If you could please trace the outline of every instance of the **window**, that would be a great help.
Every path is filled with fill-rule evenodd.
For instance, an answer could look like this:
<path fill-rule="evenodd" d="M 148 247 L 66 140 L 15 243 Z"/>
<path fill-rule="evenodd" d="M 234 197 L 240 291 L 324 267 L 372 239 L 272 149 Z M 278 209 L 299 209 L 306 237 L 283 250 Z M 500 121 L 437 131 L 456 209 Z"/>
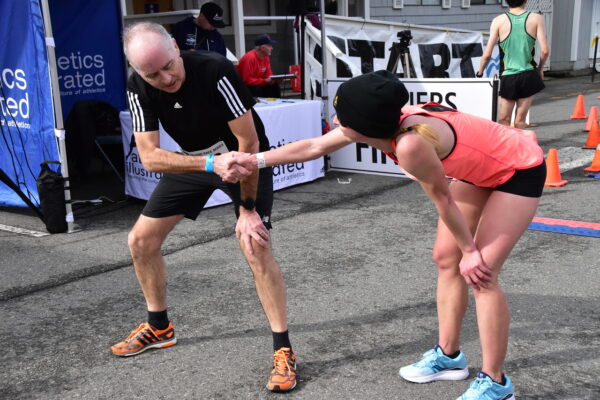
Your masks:
<path fill-rule="evenodd" d="M 437 6 L 441 5 L 441 0 L 404 0 L 405 5 L 437 5 Z"/>
<path fill-rule="evenodd" d="M 243 0 L 243 11 L 245 16 L 270 16 L 271 14 L 269 0 L 256 1 Z M 249 26 L 270 25 L 270 21 L 264 20 L 249 20 L 244 23 Z"/>

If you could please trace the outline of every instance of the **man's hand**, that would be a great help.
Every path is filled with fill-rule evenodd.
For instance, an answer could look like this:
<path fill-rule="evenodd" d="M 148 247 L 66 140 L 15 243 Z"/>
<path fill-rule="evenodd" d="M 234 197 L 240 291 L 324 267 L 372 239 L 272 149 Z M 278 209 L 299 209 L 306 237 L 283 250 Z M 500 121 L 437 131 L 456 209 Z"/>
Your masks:
<path fill-rule="evenodd" d="M 248 253 L 252 255 L 254 254 L 254 250 L 251 239 L 254 239 L 262 248 L 269 248 L 269 232 L 261 220 L 261 218 L 255 210 L 247 210 L 240 206 L 240 214 L 236 226 L 236 236 L 243 243 L 243 247 L 247 249 Z"/>
<path fill-rule="evenodd" d="M 236 183 L 240 180 L 248 176 L 252 173 L 252 170 L 248 170 L 242 165 L 236 163 L 236 154 L 246 154 L 244 153 L 231 152 L 215 156 L 214 161 L 214 172 L 220 176 L 224 182 L 232 183 Z"/>
<path fill-rule="evenodd" d="M 248 171 L 248 175 L 258 169 L 257 163 L 257 159 L 255 154 L 245 153 L 241 152 L 237 152 L 234 158 L 234 162 L 241 167 L 246 171 Z"/>

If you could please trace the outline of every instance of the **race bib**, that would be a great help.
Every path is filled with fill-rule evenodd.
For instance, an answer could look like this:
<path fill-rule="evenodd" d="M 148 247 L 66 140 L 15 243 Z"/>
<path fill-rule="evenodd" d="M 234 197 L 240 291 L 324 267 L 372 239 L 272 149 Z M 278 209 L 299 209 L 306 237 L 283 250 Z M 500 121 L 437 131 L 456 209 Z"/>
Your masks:
<path fill-rule="evenodd" d="M 223 141 L 219 141 L 213 145 L 208 148 L 191 152 L 185 151 L 186 150 L 181 150 L 182 153 L 187 155 L 204 156 L 211 154 L 217 155 L 229 152 L 229 151 L 226 145 Z"/>

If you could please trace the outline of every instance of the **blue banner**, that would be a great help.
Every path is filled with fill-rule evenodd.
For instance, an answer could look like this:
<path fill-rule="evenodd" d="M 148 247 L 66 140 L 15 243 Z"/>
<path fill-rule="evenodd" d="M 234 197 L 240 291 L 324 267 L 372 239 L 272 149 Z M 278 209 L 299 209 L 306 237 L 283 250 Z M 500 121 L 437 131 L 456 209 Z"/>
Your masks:
<path fill-rule="evenodd" d="M 125 95 L 125 66 L 121 38 L 121 14 L 119 0 L 98 0 L 92 1 L 70 0 L 49 0 L 52 27 L 56 45 L 56 57 L 63 114 L 65 120 L 74 103 L 81 100 L 101 100 L 109 103 L 119 110 L 126 110 Z"/>
<path fill-rule="evenodd" d="M 38 0 L 22 0 L 18 1 L 0 1 L 0 37 L 4 38 L 0 58 L 0 169 L 34 204 L 40 205 L 35 182 L 40 170 L 40 163 L 45 160 L 58 160 L 58 151 L 54 134 L 53 111 L 41 8 Z M 9 206 L 26 206 L 22 199 L 4 183 L 0 182 L 0 205 Z"/>

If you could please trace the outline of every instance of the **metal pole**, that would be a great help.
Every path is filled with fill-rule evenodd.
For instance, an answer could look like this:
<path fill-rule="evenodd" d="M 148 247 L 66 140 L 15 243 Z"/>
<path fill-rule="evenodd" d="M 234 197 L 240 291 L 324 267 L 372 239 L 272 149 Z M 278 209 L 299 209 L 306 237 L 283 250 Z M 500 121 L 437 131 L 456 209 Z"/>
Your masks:
<path fill-rule="evenodd" d="M 325 19 L 325 4 L 324 0 L 320 0 L 320 8 L 321 30 L 321 58 L 322 68 L 321 91 L 321 97 L 323 104 L 322 111 L 321 115 L 323 120 L 327 120 L 328 96 L 328 86 L 327 63 L 327 57 L 326 53 L 327 49 L 326 44 L 327 38 L 326 34 Z"/>
<path fill-rule="evenodd" d="M 497 76 L 495 76 L 493 80 L 493 84 L 492 105 L 492 119 L 495 123 L 496 122 L 498 121 L 497 117 L 498 111 L 498 102 L 499 84 L 499 80 Z"/>
<path fill-rule="evenodd" d="M 245 36 L 245 29 L 244 20 L 243 5 L 242 0 L 234 0 L 232 3 L 232 21 L 234 33 L 235 47 L 236 56 L 238 60 L 246 53 Z"/>
<path fill-rule="evenodd" d="M 301 85 L 301 99 L 306 99 L 306 89 L 305 85 L 306 77 L 305 72 L 306 74 L 305 61 L 305 14 L 302 14 L 300 18 L 300 33 L 301 31 L 300 38 L 300 58 L 301 78 L 302 76 Z"/>
<path fill-rule="evenodd" d="M 46 46 L 48 56 L 49 68 L 54 110 L 55 128 L 55 134 L 58 140 L 59 148 L 59 154 L 61 165 L 61 170 L 64 180 L 64 187 L 66 214 L 66 220 L 68 228 L 68 233 L 77 232 L 74 228 L 74 219 L 70 189 L 70 184 L 68 167 L 62 111 L 55 53 L 55 45 L 53 36 L 49 9 L 48 0 L 41 0 L 43 18 L 44 23 Z"/>
<path fill-rule="evenodd" d="M 596 69 L 597 52 L 598 48 L 598 41 L 599 37 L 597 35 L 594 39 L 594 56 L 593 61 L 591 78 L 591 82 L 594 82 L 595 75 Z"/>

